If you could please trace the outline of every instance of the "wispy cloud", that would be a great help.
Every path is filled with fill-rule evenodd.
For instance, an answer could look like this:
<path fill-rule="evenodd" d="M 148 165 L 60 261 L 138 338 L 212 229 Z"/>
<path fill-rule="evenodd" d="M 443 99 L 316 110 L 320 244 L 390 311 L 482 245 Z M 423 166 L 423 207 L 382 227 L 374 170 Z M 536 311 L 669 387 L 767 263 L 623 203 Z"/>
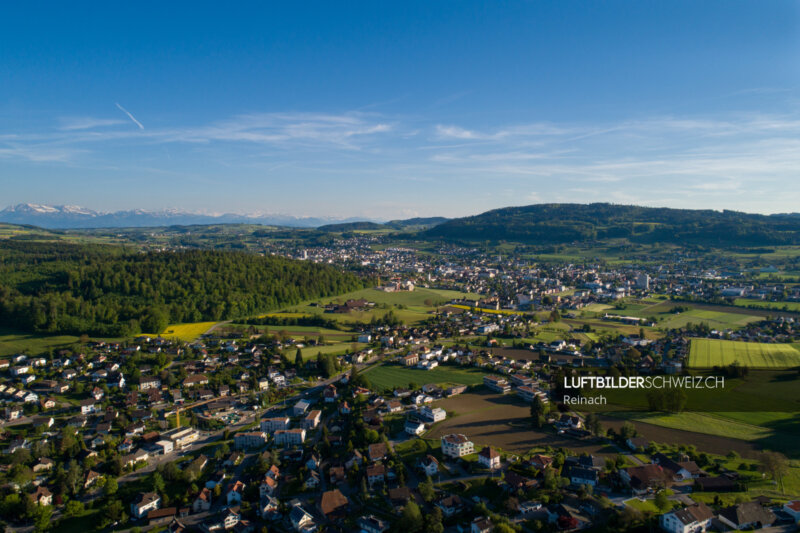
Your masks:
<path fill-rule="evenodd" d="M 116 126 L 124 123 L 124 121 L 115 119 L 104 119 L 89 117 L 65 117 L 61 119 L 61 125 L 58 129 L 65 131 L 85 130 L 97 128 Z"/>
<path fill-rule="evenodd" d="M 140 130 L 144 130 L 145 129 L 141 122 L 140 122 L 134 117 L 132 113 L 127 110 L 121 105 L 118 103 L 116 103 L 116 107 L 119 109 L 129 117 L 131 121 L 132 121 L 137 125 Z"/>
<path fill-rule="evenodd" d="M 72 165 L 131 165 L 115 157 L 114 147 L 124 146 L 126 155 L 135 150 L 148 157 L 147 167 L 178 165 L 186 154 L 217 167 L 241 171 L 257 169 L 265 175 L 327 176 L 334 181 L 355 175 L 383 176 L 374 182 L 389 187 L 398 181 L 424 182 L 426 187 L 457 197 L 472 187 L 489 183 L 498 191 L 517 191 L 516 198 L 532 201 L 580 201 L 636 199 L 652 205 L 651 197 L 718 206 L 724 199 L 740 201 L 746 191 L 766 205 L 771 197 L 785 202 L 800 201 L 797 172 L 800 167 L 800 115 L 768 115 L 759 113 L 717 116 L 659 116 L 599 123 L 561 122 L 536 122 L 477 127 L 473 124 L 442 124 L 421 119 L 355 111 L 339 113 L 284 112 L 239 114 L 220 120 L 188 126 L 129 128 L 126 121 L 83 117 L 62 119 L 52 128 L 32 132 L 0 130 L 0 158 L 42 163 L 66 162 Z M 135 118 L 119 106 L 138 127 Z M 162 154 L 168 147 L 171 161 Z"/>

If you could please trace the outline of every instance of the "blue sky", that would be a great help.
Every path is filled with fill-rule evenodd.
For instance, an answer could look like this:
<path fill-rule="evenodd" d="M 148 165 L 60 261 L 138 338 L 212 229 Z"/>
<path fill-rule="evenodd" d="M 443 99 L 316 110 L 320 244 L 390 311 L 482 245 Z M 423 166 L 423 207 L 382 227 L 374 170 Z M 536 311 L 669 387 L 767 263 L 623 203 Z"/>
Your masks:
<path fill-rule="evenodd" d="M 371 217 L 376 218 L 471 214 L 502 206 L 546 202 L 610 202 L 693 208 L 725 208 L 756 212 L 798 211 L 800 196 L 800 3 L 787 1 L 554 2 L 372 2 L 153 3 L 81 6 L 59 3 L 5 5 L 0 27 L 0 205 L 21 202 L 80 205 L 99 210 L 179 208 L 196 211 Z"/>

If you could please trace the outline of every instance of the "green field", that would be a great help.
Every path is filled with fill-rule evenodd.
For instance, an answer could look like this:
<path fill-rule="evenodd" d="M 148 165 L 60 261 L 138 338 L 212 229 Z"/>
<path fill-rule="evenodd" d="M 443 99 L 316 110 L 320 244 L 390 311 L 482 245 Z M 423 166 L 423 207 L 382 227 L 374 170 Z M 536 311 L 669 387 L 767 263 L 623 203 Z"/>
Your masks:
<path fill-rule="evenodd" d="M 391 310 L 404 324 L 415 324 L 427 319 L 437 306 L 443 305 L 453 299 L 458 298 L 477 300 L 480 296 L 476 294 L 447 290 L 417 288 L 413 291 L 387 292 L 372 288 L 368 288 L 333 297 L 321 299 L 287 308 L 275 313 L 270 313 L 270 316 L 283 317 L 294 317 L 312 315 L 318 315 L 335 321 L 345 326 L 355 323 L 368 323 L 374 318 L 381 318 Z M 349 300 L 357 300 L 361 298 L 376 305 L 371 309 L 342 314 L 336 313 L 324 313 L 324 306 L 331 303 L 343 303 Z M 283 329 L 292 329 L 290 326 Z"/>
<path fill-rule="evenodd" d="M 456 384 L 471 385 L 481 383 L 486 372 L 471 368 L 467 369 L 448 366 L 440 366 L 432 370 L 425 370 L 385 364 L 376 366 L 363 372 L 375 389 L 392 389 L 398 387 L 408 387 L 409 383 L 415 383 L 419 385 L 434 383 L 439 384 Z"/>
<path fill-rule="evenodd" d="M 716 366 L 726 366 L 736 362 L 744 366 L 755 368 L 779 369 L 800 366 L 800 352 L 790 344 L 775 344 L 742 342 L 714 339 L 692 339 L 689 358 L 689 367 L 694 368 L 710 368 Z"/>
<path fill-rule="evenodd" d="M 710 328 L 723 329 L 734 329 L 762 319 L 758 311 L 748 313 L 740 308 L 720 306 L 702 306 L 696 304 L 658 300 L 637 300 L 633 302 L 627 300 L 621 310 L 607 306 L 604 310 L 597 304 L 593 304 L 585 308 L 581 314 L 585 316 L 592 316 L 601 317 L 606 314 L 656 319 L 656 328 L 670 329 L 681 328 L 690 323 L 698 324 L 702 322 L 708 324 Z M 690 309 L 677 313 L 670 312 L 674 307 L 679 305 Z"/>
<path fill-rule="evenodd" d="M 27 353 L 31 355 L 38 355 L 49 351 L 72 347 L 80 342 L 80 338 L 76 336 L 64 335 L 51 336 L 23 333 L 16 333 L 5 330 L 0 330 L 0 356 L 5 356 L 20 353 Z"/>
<path fill-rule="evenodd" d="M 766 428 L 736 421 L 721 414 L 709 413 L 685 412 L 676 414 L 657 414 L 634 417 L 634 420 L 669 428 L 727 437 L 748 441 L 756 441 L 764 439 L 771 435 L 772 431 Z M 742 413 L 742 415 L 750 415 L 754 413 Z"/>
<path fill-rule="evenodd" d="M 336 343 L 319 346 L 306 346 L 300 350 L 304 360 L 315 358 L 318 353 L 340 355 L 345 353 L 349 350 L 355 349 L 356 351 L 363 348 L 367 345 L 363 343 L 342 342 Z M 284 350 L 284 351 L 292 362 L 293 361 L 297 351 L 297 347 L 290 347 Z"/>
<path fill-rule="evenodd" d="M 735 305 L 743 307 L 756 307 L 765 309 L 786 310 L 784 311 L 800 312 L 800 302 L 777 302 L 747 299 L 743 298 L 739 298 L 734 301 Z"/>

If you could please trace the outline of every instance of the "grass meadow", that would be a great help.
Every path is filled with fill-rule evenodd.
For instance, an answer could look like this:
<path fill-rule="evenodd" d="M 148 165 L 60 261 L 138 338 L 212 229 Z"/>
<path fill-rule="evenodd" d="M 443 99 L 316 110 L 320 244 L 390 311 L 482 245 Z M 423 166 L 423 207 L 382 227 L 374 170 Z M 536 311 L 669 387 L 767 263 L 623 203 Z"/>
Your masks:
<path fill-rule="evenodd" d="M 690 368 L 710 368 L 716 366 L 726 366 L 738 361 L 740 365 L 756 368 L 774 369 L 789 368 L 800 366 L 800 351 L 790 344 L 776 344 L 744 342 L 715 339 L 692 339 L 690 348 L 689 363 Z"/>

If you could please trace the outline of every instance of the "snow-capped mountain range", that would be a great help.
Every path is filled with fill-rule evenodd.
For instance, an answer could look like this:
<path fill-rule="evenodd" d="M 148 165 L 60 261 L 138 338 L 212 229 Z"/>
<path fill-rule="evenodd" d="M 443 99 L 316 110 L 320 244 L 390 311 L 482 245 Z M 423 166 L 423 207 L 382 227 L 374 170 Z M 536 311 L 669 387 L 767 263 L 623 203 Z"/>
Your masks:
<path fill-rule="evenodd" d="M 0 211 L 0 222 L 28 225 L 51 229 L 101 228 L 122 227 L 143 227 L 177 225 L 236 223 L 246 223 L 295 227 L 316 227 L 327 224 L 368 220 L 358 217 L 350 218 L 300 217 L 277 214 L 255 214 L 249 215 L 229 213 L 223 214 L 204 214 L 172 209 L 153 211 L 139 209 L 110 212 L 100 212 L 79 206 L 63 205 L 46 205 L 26 203 L 10 206 Z"/>

